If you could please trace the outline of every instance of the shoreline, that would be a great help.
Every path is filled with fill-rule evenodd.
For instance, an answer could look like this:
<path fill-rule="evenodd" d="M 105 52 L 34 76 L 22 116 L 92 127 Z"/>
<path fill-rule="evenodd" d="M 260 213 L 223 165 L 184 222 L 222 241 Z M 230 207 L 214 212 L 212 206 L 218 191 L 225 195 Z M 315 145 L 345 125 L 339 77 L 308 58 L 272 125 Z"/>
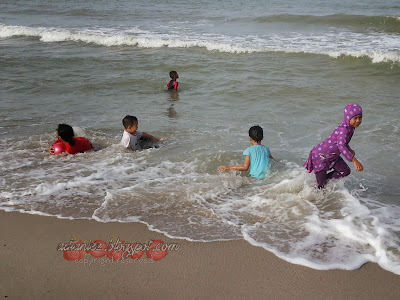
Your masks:
<path fill-rule="evenodd" d="M 243 240 L 219 242 L 191 242 L 179 239 L 172 239 L 160 233 L 151 231 L 143 223 L 102 223 L 92 220 L 71 220 L 12 212 L 0 211 L 1 262 L 0 283 L 0 297 L 43 299 L 87 297 L 110 298 L 130 298 L 145 297 L 151 299 L 165 298 L 190 299 L 194 298 L 241 299 L 250 297 L 260 299 L 395 299 L 400 297 L 400 276 L 385 270 L 375 263 L 368 263 L 355 271 L 337 270 L 322 271 L 289 263 L 262 248 L 254 246 Z M 171 249 L 165 257 L 158 261 L 154 261 L 146 257 L 124 263 L 113 262 L 109 260 L 94 259 L 90 254 L 86 254 L 80 262 L 64 260 L 62 251 L 57 251 L 58 244 L 69 242 L 72 236 L 84 241 L 100 239 L 107 242 L 112 238 L 118 237 L 123 240 L 145 243 L 151 240 L 161 240 L 167 244 L 178 244 L 177 249 Z"/>

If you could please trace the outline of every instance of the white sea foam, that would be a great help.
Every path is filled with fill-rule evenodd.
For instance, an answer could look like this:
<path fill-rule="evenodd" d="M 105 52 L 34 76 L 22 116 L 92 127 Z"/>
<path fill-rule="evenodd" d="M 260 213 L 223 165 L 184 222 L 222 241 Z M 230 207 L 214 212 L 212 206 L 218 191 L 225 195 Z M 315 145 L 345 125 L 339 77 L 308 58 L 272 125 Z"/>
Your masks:
<path fill-rule="evenodd" d="M 240 53 L 262 51 L 254 48 L 249 48 L 227 44 L 204 41 L 199 41 L 183 40 L 167 38 L 158 38 L 154 37 L 150 38 L 125 35 L 110 35 L 98 33 L 95 34 L 90 32 L 40 28 L 34 28 L 22 26 L 10 26 L 0 25 L 0 38 L 7 38 L 17 36 L 24 36 L 39 37 L 42 42 L 53 42 L 70 41 L 90 43 L 111 47 L 112 46 L 135 46 L 143 48 L 158 48 L 162 47 L 181 48 L 201 47 L 211 51 L 214 50 L 223 52 Z"/>
<path fill-rule="evenodd" d="M 233 37 L 218 35 L 210 35 L 198 34 L 179 36 L 175 34 L 170 35 L 138 30 L 127 30 L 123 32 L 92 30 L 76 30 L 40 28 L 21 26 L 8 26 L 0 24 L 0 38 L 7 38 L 19 36 L 39 37 L 41 42 L 55 42 L 70 41 L 96 44 L 108 47 L 121 46 L 133 46 L 141 48 L 160 48 L 164 47 L 175 48 L 203 48 L 209 51 L 216 51 L 230 53 L 282 52 L 289 53 L 302 53 L 327 55 L 334 58 L 345 56 L 358 58 L 367 56 L 373 63 L 390 62 L 400 62 L 400 49 L 395 37 L 387 36 L 388 37 L 374 36 L 367 38 L 357 33 L 348 33 L 339 37 L 334 33 L 329 33 L 322 36 L 310 36 L 298 34 L 266 37 Z M 379 47 L 384 43 L 385 47 Z M 386 48 L 388 44 L 393 46 Z"/>
<path fill-rule="evenodd" d="M 254 224 L 247 224 L 242 227 L 243 237 L 252 244 L 262 247 L 274 253 L 278 256 L 290 262 L 304 265 L 318 269 L 330 269 L 334 268 L 355 269 L 367 262 L 372 261 L 395 273 L 400 274 L 399 259 L 400 255 L 399 240 L 393 232 L 393 227 L 389 230 L 380 221 L 379 217 L 372 214 L 370 210 L 344 188 L 343 182 L 339 181 L 327 192 L 323 193 L 306 188 L 296 195 L 288 196 L 284 202 L 280 199 L 280 203 L 270 207 L 275 207 L 269 212 L 272 216 Z M 292 222 L 297 222 L 296 234 L 291 237 L 287 234 L 294 229 Z M 294 210 L 288 210 L 287 204 L 298 207 Z M 290 202 L 290 198 L 297 199 Z M 282 207 L 287 208 L 281 212 Z"/>
<path fill-rule="evenodd" d="M 261 181 L 251 179 L 234 172 L 209 174 L 203 171 L 213 159 L 220 159 L 218 153 L 210 153 L 203 157 L 187 161 L 183 160 L 174 161 L 160 158 L 167 153 L 158 148 L 135 153 L 123 150 L 118 144 L 102 150 L 73 156 L 57 157 L 38 151 L 46 146 L 46 138 L 35 149 L 31 149 L 29 158 L 23 151 L 16 151 L 24 146 L 4 139 L 2 146 L 11 145 L 10 154 L 3 153 L 1 159 L 8 157 L 8 163 L 15 166 L 24 165 L 23 173 L 17 168 L 9 172 L 2 184 L 4 189 L 0 195 L 0 209 L 72 219 L 92 219 L 102 222 L 140 222 L 146 224 L 150 230 L 161 232 L 170 237 L 203 242 L 243 238 L 252 244 L 262 247 L 288 261 L 320 269 L 354 269 L 369 261 L 376 262 L 386 269 L 400 275 L 400 242 L 395 234 L 400 227 L 400 223 L 394 217 L 395 210 L 387 210 L 384 204 L 371 203 L 370 208 L 360 198 L 349 193 L 342 181 L 335 181 L 324 191 L 315 190 L 314 178 L 298 165 L 285 161 L 274 164 L 267 178 Z M 25 163 L 34 158 L 38 161 L 34 166 Z"/>

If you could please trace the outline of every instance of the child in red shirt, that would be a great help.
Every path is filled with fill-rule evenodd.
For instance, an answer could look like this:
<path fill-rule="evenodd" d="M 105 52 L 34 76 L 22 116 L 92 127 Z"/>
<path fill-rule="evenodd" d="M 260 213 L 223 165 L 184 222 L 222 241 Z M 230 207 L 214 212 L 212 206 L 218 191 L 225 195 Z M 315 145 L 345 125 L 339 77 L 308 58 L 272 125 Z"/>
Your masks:
<path fill-rule="evenodd" d="M 169 75 L 170 75 L 171 80 L 167 83 L 168 90 L 174 90 L 176 91 L 178 87 L 178 82 L 176 81 L 179 77 L 178 73 L 175 71 L 171 71 Z"/>
<path fill-rule="evenodd" d="M 59 124 L 57 131 L 57 141 L 54 142 L 53 145 L 49 150 L 49 154 L 60 154 L 64 152 L 71 154 L 81 153 L 89 150 L 93 149 L 93 147 L 89 140 L 83 137 L 74 137 L 74 133 L 73 129 L 70 125 L 64 124 Z"/>

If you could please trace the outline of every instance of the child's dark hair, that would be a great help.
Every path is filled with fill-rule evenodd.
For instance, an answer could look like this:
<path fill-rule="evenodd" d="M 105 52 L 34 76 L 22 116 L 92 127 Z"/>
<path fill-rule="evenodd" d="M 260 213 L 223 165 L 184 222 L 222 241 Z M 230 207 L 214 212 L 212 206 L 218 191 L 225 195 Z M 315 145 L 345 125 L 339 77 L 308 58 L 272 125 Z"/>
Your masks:
<path fill-rule="evenodd" d="M 70 125 L 64 124 L 59 124 L 57 130 L 58 134 L 63 141 L 69 143 L 72 147 L 75 143 L 74 139 L 73 141 L 74 133 L 73 129 Z"/>
<path fill-rule="evenodd" d="M 260 126 L 256 125 L 257 126 L 252 126 L 249 130 L 249 136 L 256 142 L 261 142 L 261 141 L 263 138 L 263 130 Z"/>
<path fill-rule="evenodd" d="M 122 123 L 125 129 L 129 127 L 130 126 L 132 126 L 138 122 L 138 119 L 134 116 L 133 116 L 128 115 L 123 118 Z"/>
<path fill-rule="evenodd" d="M 175 77 L 177 74 L 177 72 L 175 71 L 170 71 L 170 73 L 169 74 L 171 79 Z"/>

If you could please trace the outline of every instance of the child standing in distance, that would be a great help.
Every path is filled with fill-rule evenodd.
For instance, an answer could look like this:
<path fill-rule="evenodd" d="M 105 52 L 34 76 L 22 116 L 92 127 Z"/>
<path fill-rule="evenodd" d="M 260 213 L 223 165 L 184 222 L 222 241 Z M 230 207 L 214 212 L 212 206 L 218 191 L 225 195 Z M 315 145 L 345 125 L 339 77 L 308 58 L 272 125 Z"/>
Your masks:
<path fill-rule="evenodd" d="M 74 137 L 74 133 L 73 129 L 70 125 L 64 124 L 59 124 L 57 130 L 57 141 L 54 142 L 52 147 L 49 149 L 49 153 L 54 155 L 55 154 L 60 154 L 64 152 L 71 154 L 82 153 L 89 150 L 93 149 L 93 147 L 89 140 L 83 137 Z"/>
<path fill-rule="evenodd" d="M 340 157 L 340 153 L 349 161 L 353 163 L 357 171 L 363 171 L 363 166 L 355 157 L 355 153 L 348 144 L 353 136 L 354 131 L 362 122 L 362 109 L 360 105 L 356 104 L 347 104 L 344 109 L 344 120 L 332 133 L 329 138 L 317 145 L 311 150 L 307 161 L 305 162 L 304 166 L 310 174 L 313 170 L 317 179 L 318 188 L 323 188 L 329 179 L 334 178 L 338 179 L 349 175 L 351 171 L 345 161 Z M 332 169 L 334 170 L 328 173 L 326 173 Z"/>
<path fill-rule="evenodd" d="M 167 83 L 168 90 L 174 90 L 176 91 L 178 87 L 178 82 L 176 81 L 179 77 L 178 73 L 175 71 L 170 71 L 169 75 L 170 75 L 171 80 Z"/>
<path fill-rule="evenodd" d="M 138 148 L 138 144 L 140 139 L 147 139 L 155 141 L 163 141 L 167 140 L 165 138 L 161 138 L 159 139 L 145 132 L 142 132 L 138 130 L 138 119 L 134 116 L 133 116 L 128 115 L 123 118 L 122 122 L 125 129 L 123 135 L 121 142 L 121 143 L 125 148 L 129 148 L 133 150 L 135 150 Z"/>
<path fill-rule="evenodd" d="M 243 156 L 245 156 L 245 160 L 243 166 L 219 166 L 219 171 L 233 170 L 242 171 L 246 171 L 250 168 L 249 176 L 261 179 L 263 179 L 268 169 L 269 163 L 269 159 L 273 159 L 273 158 L 268 147 L 260 144 L 263 138 L 263 129 L 257 125 L 250 128 L 249 133 L 249 139 L 252 146 L 248 147 L 243 153 Z"/>

